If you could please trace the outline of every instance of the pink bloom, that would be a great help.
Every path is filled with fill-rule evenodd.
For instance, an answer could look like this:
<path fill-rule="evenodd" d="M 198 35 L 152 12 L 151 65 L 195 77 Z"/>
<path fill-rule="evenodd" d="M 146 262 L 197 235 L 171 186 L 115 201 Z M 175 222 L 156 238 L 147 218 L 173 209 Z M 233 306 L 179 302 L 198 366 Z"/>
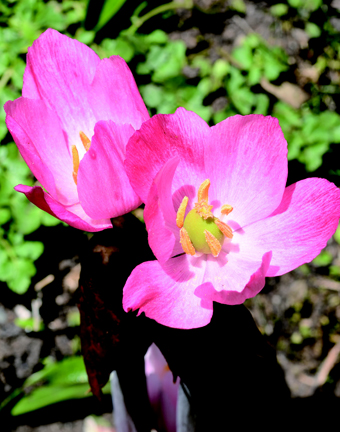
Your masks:
<path fill-rule="evenodd" d="M 146 205 L 144 214 L 151 247 L 158 261 L 145 262 L 134 269 L 124 288 L 123 306 L 126 311 L 138 309 L 149 317 L 166 326 L 186 329 L 204 326 L 210 321 L 213 311 L 213 301 L 230 305 L 243 303 L 245 299 L 255 296 L 264 286 L 266 276 L 281 275 L 311 260 L 318 255 L 336 229 L 340 215 L 340 190 L 326 179 L 312 178 L 301 181 L 286 188 L 287 170 L 287 144 L 276 118 L 255 115 L 231 117 L 211 128 L 198 115 L 179 108 L 174 115 L 158 115 L 143 124 L 131 139 L 127 147 L 126 168 L 132 185 Z M 202 214 L 212 213 L 206 220 L 195 213 L 194 206 Z"/>
<path fill-rule="evenodd" d="M 50 29 L 38 38 L 28 50 L 22 97 L 5 105 L 6 115 L 6 123 L 23 157 L 34 175 L 44 188 L 19 185 L 14 189 L 25 194 L 30 201 L 45 211 L 77 228 L 89 231 L 97 231 L 111 227 L 110 219 L 128 212 L 140 205 L 140 200 L 131 187 L 123 166 L 126 142 L 149 116 L 130 71 L 124 60 L 117 56 L 101 60 L 88 46 Z"/>
<path fill-rule="evenodd" d="M 157 430 L 171 432 L 176 432 L 176 413 L 177 395 L 179 383 L 179 377 L 175 383 L 173 381 L 173 375 L 169 368 L 165 359 L 161 352 L 155 344 L 152 344 L 149 348 L 145 356 L 145 370 L 147 381 L 147 387 L 149 399 L 153 409 L 157 416 L 158 422 L 158 426 Z"/>

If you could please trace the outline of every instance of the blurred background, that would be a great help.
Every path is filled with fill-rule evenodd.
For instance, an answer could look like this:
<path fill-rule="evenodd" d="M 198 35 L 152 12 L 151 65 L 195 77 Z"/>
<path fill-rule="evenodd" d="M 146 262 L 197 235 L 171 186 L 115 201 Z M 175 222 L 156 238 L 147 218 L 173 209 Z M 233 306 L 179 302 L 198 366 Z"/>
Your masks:
<path fill-rule="evenodd" d="M 8 432 L 90 432 L 110 430 L 112 405 L 108 387 L 102 404 L 98 404 L 87 392 L 89 388 L 80 349 L 77 289 L 80 271 L 79 254 L 90 235 L 67 226 L 30 204 L 26 198 L 12 189 L 17 184 L 33 185 L 35 181 L 6 129 L 3 104 L 20 96 L 27 49 L 46 28 L 53 28 L 90 46 L 101 58 L 119 54 L 128 62 L 150 114 L 174 112 L 179 105 L 195 112 L 212 126 L 231 115 L 256 113 L 277 117 L 288 142 L 289 184 L 307 177 L 324 177 L 340 186 L 340 1 L 304 0 L 260 1 L 236 0 L 179 0 L 170 2 L 131 0 L 0 0 L 0 362 L 0 415 L 10 423 Z M 313 262 L 281 277 L 269 278 L 263 292 L 246 303 L 263 335 L 275 349 L 293 396 L 305 408 L 304 402 L 312 399 L 339 408 L 340 388 L 340 229 Z"/>

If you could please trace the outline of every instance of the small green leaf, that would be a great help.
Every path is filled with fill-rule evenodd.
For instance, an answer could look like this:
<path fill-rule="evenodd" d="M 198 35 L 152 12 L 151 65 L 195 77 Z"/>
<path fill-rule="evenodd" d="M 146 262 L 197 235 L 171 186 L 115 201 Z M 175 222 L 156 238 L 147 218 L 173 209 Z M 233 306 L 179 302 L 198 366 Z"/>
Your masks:
<path fill-rule="evenodd" d="M 102 28 L 105 24 L 113 18 L 113 17 L 120 9 L 126 1 L 127 0 L 106 0 L 101 11 L 98 22 L 95 28 L 96 32 Z"/>
<path fill-rule="evenodd" d="M 317 267 L 325 267 L 331 264 L 333 259 L 332 255 L 327 251 L 324 250 L 312 261 L 313 265 Z"/>
<path fill-rule="evenodd" d="M 287 14 L 288 10 L 288 5 L 283 3 L 278 3 L 280 4 L 273 5 L 270 9 L 271 14 L 274 16 L 279 17 Z"/>
<path fill-rule="evenodd" d="M 253 59 L 253 55 L 252 50 L 249 46 L 245 45 L 242 46 L 238 47 L 236 47 L 232 52 L 232 56 L 237 63 L 245 70 L 249 70 L 251 68 Z"/>
<path fill-rule="evenodd" d="M 25 242 L 15 247 L 15 253 L 20 257 L 25 258 L 29 258 L 34 261 L 35 260 L 40 257 L 43 252 L 44 248 L 44 247 L 43 243 L 36 241 L 25 241 Z"/>
<path fill-rule="evenodd" d="M 0 208 L 0 225 L 2 225 L 9 221 L 11 218 L 11 214 L 10 210 L 6 208 L 2 208 L 1 210 Z"/>
<path fill-rule="evenodd" d="M 337 229 L 334 235 L 334 238 L 337 243 L 340 244 L 340 224 L 339 224 Z"/>
<path fill-rule="evenodd" d="M 305 30 L 309 37 L 312 38 L 316 38 L 320 37 L 321 33 L 321 29 L 315 24 L 311 22 L 307 22 L 309 23 L 306 23 Z"/>
<path fill-rule="evenodd" d="M 232 0 L 228 3 L 230 3 L 230 9 L 234 10 L 241 13 L 246 13 L 246 6 L 243 0 Z"/>

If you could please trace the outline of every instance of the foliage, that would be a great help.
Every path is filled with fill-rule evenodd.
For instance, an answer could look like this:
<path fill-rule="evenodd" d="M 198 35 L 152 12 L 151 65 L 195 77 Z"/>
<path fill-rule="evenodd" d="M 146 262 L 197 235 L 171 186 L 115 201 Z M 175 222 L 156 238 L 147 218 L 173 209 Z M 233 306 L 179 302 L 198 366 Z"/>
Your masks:
<path fill-rule="evenodd" d="M 40 371 L 33 374 L 25 381 L 22 390 L 22 397 L 12 409 L 12 415 L 19 415 L 42 408 L 49 405 L 66 400 L 83 398 L 91 396 L 88 391 L 89 387 L 87 375 L 83 359 L 77 356 L 66 358 L 59 362 L 56 362 L 49 358 L 44 359 L 44 368 Z M 103 388 L 103 393 L 109 393 L 109 384 Z"/>
<path fill-rule="evenodd" d="M 29 234 L 36 230 L 41 224 L 49 226 L 59 223 L 59 221 L 29 203 L 24 195 L 18 193 L 12 188 L 19 183 L 23 183 L 29 185 L 33 185 L 33 179 L 29 169 L 24 161 L 18 157 L 18 151 L 14 142 L 0 148 L 0 183 L 1 187 L 0 202 L 0 280 L 6 282 L 9 288 L 19 294 L 24 293 L 30 285 L 31 277 L 35 274 L 36 270 L 33 262 L 43 253 L 43 245 L 41 242 L 25 240 L 24 236 Z"/>

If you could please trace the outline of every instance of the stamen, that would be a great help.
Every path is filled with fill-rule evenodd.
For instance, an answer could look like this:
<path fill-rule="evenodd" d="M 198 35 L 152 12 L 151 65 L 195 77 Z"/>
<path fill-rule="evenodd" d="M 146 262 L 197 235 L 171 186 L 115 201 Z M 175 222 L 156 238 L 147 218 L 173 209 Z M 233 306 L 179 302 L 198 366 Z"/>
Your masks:
<path fill-rule="evenodd" d="M 184 221 L 184 217 L 186 209 L 188 202 L 188 197 L 185 196 L 182 201 L 177 212 L 176 221 L 177 227 L 182 229 Z"/>
<path fill-rule="evenodd" d="M 233 238 L 233 235 L 232 230 L 230 226 L 223 222 L 218 219 L 214 219 L 216 220 L 214 221 L 216 225 L 223 234 L 228 238 Z"/>
<path fill-rule="evenodd" d="M 74 145 L 71 146 L 71 147 L 73 163 L 73 173 L 72 173 L 75 184 L 77 185 L 77 175 L 79 167 L 79 154 L 76 146 Z"/>
<path fill-rule="evenodd" d="M 227 215 L 232 212 L 233 208 L 231 205 L 225 204 L 226 205 L 222 205 L 221 209 L 221 213 L 225 215 Z"/>
<path fill-rule="evenodd" d="M 198 202 L 199 202 L 203 200 L 207 202 L 208 202 L 208 192 L 210 185 L 210 181 L 211 180 L 207 179 L 200 185 L 198 192 Z"/>
<path fill-rule="evenodd" d="M 79 132 L 80 138 L 85 149 L 87 151 L 89 150 L 91 143 L 90 139 L 86 136 L 84 132 L 81 131 Z"/>
<path fill-rule="evenodd" d="M 195 256 L 195 250 L 194 246 L 193 246 L 188 233 L 184 227 L 182 227 L 180 231 L 180 242 L 185 253 L 193 256 L 194 254 Z"/>
<path fill-rule="evenodd" d="M 222 247 L 220 243 L 217 239 L 212 233 L 207 230 L 204 230 L 204 232 L 205 238 L 212 253 L 214 257 L 217 257 L 218 256 L 220 252 Z"/>

